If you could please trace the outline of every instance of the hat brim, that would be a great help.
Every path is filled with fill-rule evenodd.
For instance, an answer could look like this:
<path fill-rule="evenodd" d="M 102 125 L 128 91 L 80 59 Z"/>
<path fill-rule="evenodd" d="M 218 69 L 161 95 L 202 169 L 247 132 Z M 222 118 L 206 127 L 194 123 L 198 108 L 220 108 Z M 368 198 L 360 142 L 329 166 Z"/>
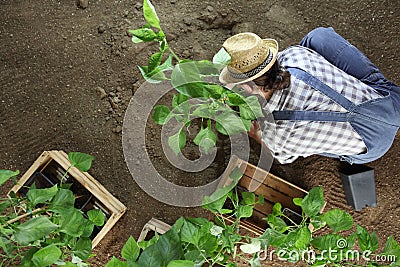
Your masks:
<path fill-rule="evenodd" d="M 227 66 L 224 67 L 221 72 L 219 76 L 219 79 L 221 83 L 226 84 L 240 84 L 248 82 L 253 80 L 261 76 L 267 72 L 272 66 L 275 62 L 277 58 L 278 50 L 278 43 L 276 40 L 272 39 L 263 39 L 263 42 L 268 46 L 270 50 L 273 55 L 273 57 L 270 63 L 262 70 L 255 75 L 246 79 L 238 79 L 231 76 Z"/>

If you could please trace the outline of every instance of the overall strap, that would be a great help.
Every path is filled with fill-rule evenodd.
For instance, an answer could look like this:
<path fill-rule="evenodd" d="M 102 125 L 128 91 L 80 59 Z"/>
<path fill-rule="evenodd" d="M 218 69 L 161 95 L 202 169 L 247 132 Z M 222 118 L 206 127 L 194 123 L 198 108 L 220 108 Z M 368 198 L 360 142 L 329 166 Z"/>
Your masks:
<path fill-rule="evenodd" d="M 303 70 L 296 68 L 288 68 L 289 72 L 296 77 L 320 92 L 341 106 L 348 111 L 353 111 L 357 106 L 339 93 L 315 77 Z M 349 112 L 332 112 L 322 111 L 324 112 L 316 111 L 302 111 L 298 110 L 292 111 L 284 110 L 282 111 L 273 111 L 273 115 L 275 120 L 297 120 L 320 121 L 337 121 L 342 122 L 347 121 L 347 117 L 349 116 Z"/>

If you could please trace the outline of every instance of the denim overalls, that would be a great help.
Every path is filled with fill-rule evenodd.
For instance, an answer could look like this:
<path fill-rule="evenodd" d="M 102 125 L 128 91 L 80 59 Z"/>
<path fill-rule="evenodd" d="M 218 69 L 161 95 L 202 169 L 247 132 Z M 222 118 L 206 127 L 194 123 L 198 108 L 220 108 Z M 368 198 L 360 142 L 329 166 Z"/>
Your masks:
<path fill-rule="evenodd" d="M 375 99 L 356 105 L 339 93 L 308 73 L 298 68 L 288 68 L 289 72 L 294 76 L 324 94 L 347 110 L 347 112 L 292 111 L 273 111 L 274 120 L 294 120 L 327 121 L 349 122 L 353 128 L 362 138 L 367 148 L 367 152 L 356 155 L 336 155 L 325 153 L 324 156 L 334 157 L 352 164 L 359 164 L 371 162 L 383 156 L 391 146 L 395 136 L 400 126 L 400 88 L 390 81 L 386 79 L 380 71 L 360 51 L 350 44 L 340 36 L 331 28 L 317 28 L 311 32 L 301 41 L 300 45 L 308 47 L 319 53 L 333 64 L 346 72 L 377 90 L 384 97 Z"/>

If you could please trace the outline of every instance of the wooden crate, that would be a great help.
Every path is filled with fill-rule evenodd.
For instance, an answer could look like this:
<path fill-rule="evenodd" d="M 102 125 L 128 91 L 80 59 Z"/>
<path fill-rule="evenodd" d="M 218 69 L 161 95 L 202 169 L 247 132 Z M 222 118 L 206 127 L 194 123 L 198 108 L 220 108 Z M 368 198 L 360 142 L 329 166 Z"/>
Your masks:
<path fill-rule="evenodd" d="M 240 191 L 248 191 L 253 192 L 257 195 L 264 195 L 264 205 L 257 204 L 254 209 L 253 216 L 245 220 L 242 220 L 240 226 L 245 229 L 248 230 L 257 235 L 261 235 L 268 226 L 267 222 L 262 219 L 272 212 L 273 205 L 278 202 L 282 204 L 283 209 L 290 212 L 296 216 L 296 214 L 301 214 L 301 208 L 293 204 L 293 198 L 304 198 L 308 192 L 299 187 L 288 182 L 235 156 L 233 157 L 221 180 L 220 186 L 225 186 L 230 184 L 234 181 L 229 176 L 232 170 L 238 167 L 243 172 L 243 176 L 239 181 L 237 187 Z M 225 217 L 229 222 L 229 218 Z"/>
<path fill-rule="evenodd" d="M 150 231 L 156 232 L 161 235 L 168 231 L 171 227 L 172 226 L 164 222 L 154 218 L 153 218 L 149 220 L 144 226 L 137 241 L 138 242 L 146 240 L 150 239 L 149 238 L 148 236 Z"/>
<path fill-rule="evenodd" d="M 35 182 L 37 188 L 43 188 L 51 186 L 56 182 L 58 183 L 62 178 L 64 182 L 73 183 L 71 189 L 74 193 L 76 197 L 76 203 L 83 203 L 82 210 L 96 208 L 101 209 L 106 217 L 105 224 L 101 227 L 95 228 L 92 238 L 93 249 L 126 211 L 127 207 L 112 195 L 95 179 L 88 172 L 82 172 L 74 167 L 70 168 L 68 175 L 63 178 L 65 172 L 71 164 L 68 159 L 68 155 L 62 151 L 44 151 L 39 157 L 25 173 L 14 187 L 9 191 L 8 196 L 12 191 L 19 195 L 24 195 L 28 189 L 26 187 Z"/>

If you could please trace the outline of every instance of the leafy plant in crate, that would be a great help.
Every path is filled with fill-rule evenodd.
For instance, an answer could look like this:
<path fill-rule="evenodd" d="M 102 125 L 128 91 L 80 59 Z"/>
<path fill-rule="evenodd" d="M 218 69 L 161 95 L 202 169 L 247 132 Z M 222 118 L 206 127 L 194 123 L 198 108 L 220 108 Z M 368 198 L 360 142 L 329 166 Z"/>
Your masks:
<path fill-rule="evenodd" d="M 91 256 L 92 244 L 90 237 L 95 226 L 103 226 L 105 217 L 101 210 L 89 210 L 85 215 L 78 209 L 74 207 L 75 199 L 74 193 L 69 189 L 69 185 L 60 183 L 48 188 L 36 188 L 34 183 L 23 197 L 17 197 L 14 192 L 10 192 L 10 198 L 1 198 L 0 203 L 0 252 L 0 266 L 48 266 L 54 264 L 66 266 L 88 266 L 86 260 Z M 75 167 L 84 172 L 90 169 L 93 157 L 79 152 L 72 152 L 68 154 L 71 165 L 63 176 L 66 176 L 70 168 Z M 19 171 L 0 170 L 0 185 L 19 174 Z"/>
<path fill-rule="evenodd" d="M 151 240 L 137 243 L 131 236 L 121 251 L 124 262 L 114 257 L 105 267 L 121 266 L 161 267 L 178 267 L 211 266 L 225 266 L 232 267 L 237 266 L 238 258 L 254 267 L 259 267 L 263 261 L 272 259 L 277 261 L 304 262 L 311 266 L 382 266 L 383 260 L 391 266 L 400 266 L 400 246 L 392 236 L 387 239 L 383 252 L 378 253 L 378 238 L 375 232 L 370 233 L 360 225 L 356 225 L 353 232 L 345 235 L 339 232 L 349 231 L 354 228 L 354 222 L 351 215 L 339 209 L 333 209 L 321 214 L 321 210 L 325 202 L 321 186 L 313 188 L 306 197 L 293 199 L 294 203 L 300 206 L 303 211 L 299 221 L 293 219 L 282 210 L 282 205 L 278 203 L 274 204 L 273 212 L 265 218 L 270 226 L 260 237 L 249 237 L 240 232 L 240 219 L 251 217 L 255 203 L 262 203 L 264 197 L 248 192 L 242 192 L 240 200 L 236 189 L 231 186 L 216 191 L 216 193 L 205 200 L 204 208 L 208 209 L 216 215 L 214 221 L 209 221 L 204 218 L 181 218 L 177 220 L 170 230 L 161 236 L 156 234 Z M 227 223 L 226 218 L 234 218 L 234 223 Z M 226 207 L 227 202 L 231 203 L 231 208 Z"/>
<path fill-rule="evenodd" d="M 385 247 L 382 253 L 377 253 L 378 247 L 378 238 L 376 232 L 369 233 L 365 228 L 360 225 L 354 226 L 354 222 L 352 216 L 348 213 L 342 210 L 336 208 L 320 214 L 325 202 L 322 187 L 316 187 L 310 190 L 306 197 L 293 199 L 294 203 L 302 208 L 301 222 L 297 223 L 283 213 L 281 204 L 278 203 L 274 205 L 273 211 L 266 219 L 270 227 L 259 237 L 251 239 L 250 245 L 246 245 L 249 252 L 253 253 L 256 252 L 259 261 L 263 259 L 268 259 L 272 254 L 267 255 L 269 247 L 274 247 L 274 253 L 279 260 L 295 262 L 304 261 L 310 265 L 315 266 L 380 266 L 385 261 L 392 266 L 400 266 L 400 246 L 392 236 L 387 239 Z M 346 231 L 346 235 L 340 234 Z"/>
<path fill-rule="evenodd" d="M 162 235 L 156 235 L 151 239 L 146 241 L 136 242 L 131 236 L 121 251 L 121 256 L 126 261 L 122 261 L 114 257 L 105 267 L 120 266 L 161 267 L 178 267 L 203 266 L 203 264 L 208 264 L 205 266 L 227 266 L 232 267 L 237 266 L 234 260 L 241 259 L 252 264 L 253 259 L 244 257 L 245 253 L 237 249 L 237 246 L 244 244 L 249 237 L 243 236 L 239 233 L 239 221 L 243 219 L 251 216 L 254 205 L 263 202 L 263 196 L 256 197 L 253 193 L 247 192 L 243 192 L 240 198 L 235 188 L 234 184 L 219 190 L 213 195 L 204 201 L 204 207 L 214 213 L 225 214 L 229 214 L 234 220 L 233 224 L 228 223 L 223 217 L 217 216 L 215 221 L 210 221 L 205 218 L 180 218 L 174 223 L 169 231 Z M 230 175 L 233 180 L 237 182 L 242 175 L 239 169 L 235 169 Z M 231 209 L 223 208 L 224 201 L 229 201 L 231 205 Z"/>
<path fill-rule="evenodd" d="M 211 79 L 218 76 L 220 71 L 230 60 L 229 55 L 223 48 L 215 55 L 212 62 L 208 60 L 192 60 L 179 58 L 168 44 L 165 34 L 160 25 L 160 21 L 153 6 L 149 0 L 143 0 L 143 14 L 147 23 L 144 27 L 128 31 L 133 35 L 132 41 L 136 43 L 145 42 L 158 42 L 159 50 L 151 55 L 148 61 L 148 65 L 139 67 L 142 75 L 148 82 L 153 83 L 169 82 L 176 92 L 172 100 L 171 107 L 160 105 L 155 106 L 152 120 L 162 126 L 174 118 L 180 126 L 178 130 L 168 138 L 168 143 L 172 150 L 177 154 L 182 150 L 188 141 L 185 130 L 196 119 L 201 120 L 201 127 L 193 141 L 207 153 L 216 145 L 217 132 L 227 136 L 250 130 L 251 121 L 263 115 L 260 105 L 256 96 L 247 96 L 240 94 L 238 90 L 229 90 L 215 82 Z"/>

